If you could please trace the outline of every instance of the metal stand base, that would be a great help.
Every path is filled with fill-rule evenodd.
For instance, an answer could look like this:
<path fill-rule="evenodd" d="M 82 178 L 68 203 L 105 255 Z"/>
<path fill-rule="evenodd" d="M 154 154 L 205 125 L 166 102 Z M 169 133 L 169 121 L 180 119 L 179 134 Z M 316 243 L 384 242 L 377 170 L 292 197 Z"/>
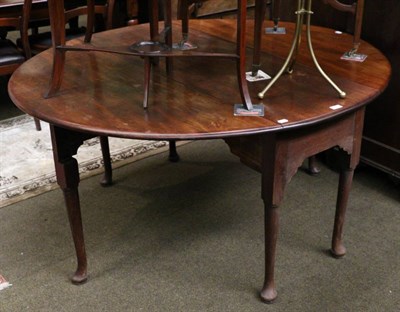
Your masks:
<path fill-rule="evenodd" d="M 281 35 L 286 34 L 286 30 L 285 27 L 279 27 L 273 26 L 275 27 L 269 27 L 265 28 L 265 33 L 268 34 L 274 34 Z"/>
<path fill-rule="evenodd" d="M 361 54 L 354 52 L 356 51 L 351 50 L 351 51 L 344 53 L 341 57 L 342 60 L 351 61 L 360 62 L 364 62 L 367 57 L 367 55 L 365 54 Z"/>
<path fill-rule="evenodd" d="M 252 108 L 248 109 L 245 105 L 241 104 L 234 104 L 234 116 L 264 116 L 264 105 L 260 104 L 254 104 L 253 103 Z"/>
<path fill-rule="evenodd" d="M 314 63 L 318 70 L 321 74 L 328 82 L 339 94 L 341 98 L 346 98 L 346 93 L 339 88 L 327 75 L 322 69 L 319 64 L 317 60 L 312 46 L 310 26 L 311 22 L 311 14 L 314 14 L 311 10 L 312 0 L 298 0 L 298 8 L 295 13 L 297 16 L 296 25 L 296 29 L 291 49 L 287 58 L 284 64 L 278 73 L 264 89 L 258 94 L 258 98 L 263 99 L 265 94 L 279 78 L 284 72 L 292 73 L 295 63 L 298 52 L 299 46 L 301 39 L 302 26 L 304 21 L 304 15 L 307 15 L 306 27 L 307 33 L 307 37 L 308 47 L 312 58 Z M 307 1 L 307 9 L 304 7 Z"/>
<path fill-rule="evenodd" d="M 131 51 L 139 53 L 155 53 L 155 54 L 166 51 L 170 50 L 170 47 L 166 44 L 161 42 L 151 41 L 141 41 L 133 44 L 129 47 Z"/>
<path fill-rule="evenodd" d="M 182 35 L 182 39 L 180 42 L 172 44 L 173 49 L 178 50 L 183 50 L 181 51 L 197 49 L 197 45 L 194 44 L 189 41 L 189 34 L 183 32 Z"/>
<path fill-rule="evenodd" d="M 193 50 L 198 48 L 197 46 L 190 42 L 183 41 L 176 43 L 173 44 L 172 48 L 175 50 L 179 50 L 184 51 L 189 50 Z"/>

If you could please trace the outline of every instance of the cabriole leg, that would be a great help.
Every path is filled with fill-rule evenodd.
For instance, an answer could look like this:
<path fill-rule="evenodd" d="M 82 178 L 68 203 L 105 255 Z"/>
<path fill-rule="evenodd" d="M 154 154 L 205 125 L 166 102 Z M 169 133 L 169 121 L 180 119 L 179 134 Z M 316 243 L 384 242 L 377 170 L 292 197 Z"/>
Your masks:
<path fill-rule="evenodd" d="M 260 294 L 262 300 L 267 303 L 271 303 L 275 300 L 277 296 L 277 292 L 275 286 L 274 274 L 276 251 L 276 247 L 278 235 L 279 225 L 279 215 L 278 206 L 273 205 L 270 203 L 265 202 L 265 275 L 264 284 Z"/>
<path fill-rule="evenodd" d="M 353 178 L 354 170 L 350 168 L 341 170 L 339 179 L 339 183 L 337 200 L 335 217 L 333 233 L 332 239 L 332 243 L 331 252 L 334 257 L 339 258 L 344 256 L 346 252 L 343 242 L 343 229 L 348 200 Z"/>
<path fill-rule="evenodd" d="M 51 134 L 55 167 L 56 173 L 57 181 L 63 193 L 68 215 L 71 230 L 75 248 L 77 260 L 77 269 L 71 280 L 75 284 L 80 284 L 86 282 L 87 278 L 87 260 L 84 240 L 83 229 L 80 205 L 78 187 L 80 181 L 77 160 L 71 156 L 76 154 L 78 148 L 82 143 L 85 138 L 70 133 L 66 131 L 51 125 Z"/>

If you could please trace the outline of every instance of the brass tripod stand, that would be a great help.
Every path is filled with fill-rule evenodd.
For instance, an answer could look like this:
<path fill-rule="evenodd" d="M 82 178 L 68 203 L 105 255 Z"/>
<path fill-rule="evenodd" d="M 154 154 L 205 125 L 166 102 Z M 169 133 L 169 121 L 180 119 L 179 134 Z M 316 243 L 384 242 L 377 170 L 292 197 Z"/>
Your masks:
<path fill-rule="evenodd" d="M 313 13 L 311 10 L 312 0 L 298 0 L 298 4 L 297 11 L 294 13 L 297 15 L 296 24 L 296 28 L 294 37 L 292 45 L 288 56 L 284 64 L 280 70 L 274 78 L 270 82 L 258 95 L 259 99 L 263 99 L 265 94 L 279 78 L 285 71 L 289 74 L 293 72 L 293 68 L 295 64 L 296 58 L 301 40 L 302 26 L 304 22 L 304 16 L 307 15 L 306 23 L 307 41 L 309 50 L 313 61 L 318 70 L 321 74 L 329 83 L 339 94 L 340 98 L 346 98 L 346 93 L 339 88 L 328 76 L 323 70 L 319 64 L 316 58 L 313 48 L 311 40 L 311 30 L 310 32 L 311 24 L 311 16 Z M 305 7 L 307 2 L 307 8 Z"/>

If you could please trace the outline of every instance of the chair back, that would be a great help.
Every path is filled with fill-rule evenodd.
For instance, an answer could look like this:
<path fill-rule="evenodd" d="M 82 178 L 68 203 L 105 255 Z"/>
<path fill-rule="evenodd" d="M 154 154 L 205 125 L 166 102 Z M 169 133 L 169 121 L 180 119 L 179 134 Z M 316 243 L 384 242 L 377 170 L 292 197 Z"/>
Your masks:
<path fill-rule="evenodd" d="M 331 5 L 332 7 L 336 9 L 344 12 L 348 12 L 353 14 L 355 18 L 354 23 L 354 32 L 353 47 L 352 52 L 356 52 L 360 44 L 360 40 L 362 27 L 363 14 L 364 10 L 364 0 L 356 0 L 351 4 L 347 4 L 342 2 L 338 0 L 324 0 L 324 3 Z"/>
<path fill-rule="evenodd" d="M 27 32 L 24 32 L 24 24 L 25 20 L 24 14 L 30 14 L 30 7 L 25 6 L 32 0 L 25 0 L 24 5 L 19 12 L 16 13 L 15 16 L 0 17 L 0 27 L 5 27 L 8 31 L 8 29 L 12 29 L 19 30 L 20 36 L 20 41 L 22 45 L 22 52 L 17 46 L 14 42 L 10 40 L 5 37 L 0 39 L 0 75 L 10 75 L 27 59 L 31 57 L 31 53 L 27 37 Z M 40 131 L 41 129 L 40 121 L 36 118 L 34 119 L 36 130 Z"/>
<path fill-rule="evenodd" d="M 55 35 L 50 32 L 52 31 L 40 32 L 37 34 L 27 35 L 29 31 L 32 0 L 25 0 L 24 13 L 23 32 L 25 33 L 31 50 L 38 52 L 42 51 L 51 47 L 55 39 L 56 45 L 63 44 L 68 40 L 73 39 L 84 34 L 85 34 L 85 42 L 90 42 L 92 33 L 93 33 L 95 24 L 95 15 L 102 15 L 106 29 L 111 29 L 113 24 L 113 12 L 115 0 L 107 0 L 102 4 L 96 4 L 94 0 L 87 0 L 86 4 L 71 6 L 73 7 L 67 6 L 69 3 L 63 0 L 48 0 L 49 11 L 50 10 L 55 7 L 57 19 L 52 20 L 50 18 L 50 24 L 53 23 L 52 28 L 57 30 Z M 86 27 L 80 28 L 78 25 L 77 19 L 85 15 L 87 19 Z M 65 26 L 69 24 L 69 29 Z M 58 2 L 55 6 L 54 2 Z"/>
<path fill-rule="evenodd" d="M 26 55 L 30 53 L 29 50 L 29 46 L 24 46 L 22 50 L 18 49 L 14 42 L 6 38 L 6 36 L 0 39 L 0 75 L 8 75 L 15 71 L 26 59 Z M 22 23 L 23 19 L 22 17 L 23 13 L 21 8 L 21 12 L 17 12 L 15 16 L 0 17 L 0 27 L 5 28 L 7 31 L 12 30 L 19 30 L 21 39 L 23 37 L 22 30 Z M 25 37 L 22 41 L 26 41 Z"/>

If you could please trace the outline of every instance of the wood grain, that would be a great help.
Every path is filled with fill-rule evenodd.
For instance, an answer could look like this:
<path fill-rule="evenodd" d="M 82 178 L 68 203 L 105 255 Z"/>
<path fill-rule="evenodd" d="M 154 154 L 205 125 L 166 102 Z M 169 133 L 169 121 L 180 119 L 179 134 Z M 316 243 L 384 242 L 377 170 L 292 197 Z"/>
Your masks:
<path fill-rule="evenodd" d="M 316 27 L 312 32 L 315 51 L 322 67 L 349 96 L 341 100 L 314 68 L 304 43 L 301 48 L 294 73 L 281 78 L 261 102 L 255 95 L 264 87 L 265 82 L 248 84 L 253 102 L 265 104 L 266 117 L 233 117 L 233 105 L 241 101 L 236 78 L 235 61 L 226 59 L 195 57 L 174 58 L 174 71 L 168 76 L 162 65 L 153 69 L 150 88 L 149 107 L 146 111 L 142 108 L 143 94 L 143 60 L 139 57 L 97 52 L 68 52 L 64 79 L 59 95 L 45 101 L 42 96 L 47 89 L 50 77 L 51 51 L 47 51 L 29 61 L 16 71 L 9 84 L 10 93 L 17 106 L 27 113 L 59 126 L 96 133 L 124 137 L 154 139 L 184 139 L 222 137 L 282 130 L 319 122 L 343 114 L 367 103 L 380 94 L 387 84 L 390 71 L 390 64 L 379 51 L 367 43 L 361 45 L 360 52 L 370 55 L 364 63 L 343 62 L 340 57 L 352 41 L 352 36 L 335 34 L 333 30 Z M 194 20 L 191 24 L 191 36 L 201 49 L 209 51 L 235 52 L 236 21 L 227 20 Z M 263 36 L 262 49 L 262 69 L 271 75 L 277 72 L 288 52 L 293 32 L 293 24 L 285 24 L 289 33 L 284 36 Z M 148 24 L 118 29 L 94 35 L 92 45 L 108 48 L 126 46 L 149 37 Z M 248 45 L 252 47 L 252 21 L 248 21 Z M 175 41 L 179 38 L 179 24 L 174 23 Z M 329 107 L 338 103 L 344 107 L 335 111 Z M 277 122 L 282 119 L 289 120 L 283 125 Z M 248 69 L 252 62 L 248 57 Z M 82 40 L 75 43 L 82 44 Z"/>

